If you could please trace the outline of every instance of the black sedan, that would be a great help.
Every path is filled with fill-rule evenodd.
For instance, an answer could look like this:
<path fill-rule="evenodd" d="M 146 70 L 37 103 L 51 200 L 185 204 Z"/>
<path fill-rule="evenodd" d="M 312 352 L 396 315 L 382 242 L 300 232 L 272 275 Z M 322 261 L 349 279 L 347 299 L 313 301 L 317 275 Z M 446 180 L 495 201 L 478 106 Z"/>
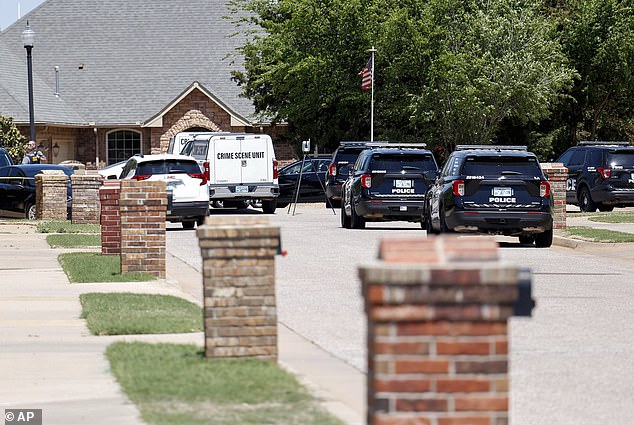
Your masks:
<path fill-rule="evenodd" d="M 297 202 L 320 202 L 325 201 L 325 193 L 324 184 L 328 167 L 331 161 L 331 156 L 327 157 L 313 157 L 307 158 L 303 161 L 300 160 L 288 165 L 280 170 L 278 176 L 278 181 L 280 194 L 277 200 L 277 207 L 282 208 L 295 201 L 296 190 L 301 173 L 301 181 L 299 185 L 299 193 L 297 197 Z"/>
<path fill-rule="evenodd" d="M 43 170 L 62 170 L 69 178 L 67 197 L 68 207 L 70 208 L 71 191 L 70 178 L 74 171 L 68 167 L 58 165 L 46 164 L 31 164 L 27 165 L 19 165 L 7 166 L 0 168 L 0 216 L 35 219 L 36 215 L 36 199 L 35 176 Z"/>

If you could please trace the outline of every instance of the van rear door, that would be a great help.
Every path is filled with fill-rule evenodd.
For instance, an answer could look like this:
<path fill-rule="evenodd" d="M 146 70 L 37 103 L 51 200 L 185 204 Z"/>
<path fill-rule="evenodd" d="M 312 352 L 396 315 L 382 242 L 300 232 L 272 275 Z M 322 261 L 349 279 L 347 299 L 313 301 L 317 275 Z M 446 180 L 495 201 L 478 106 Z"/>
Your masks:
<path fill-rule="evenodd" d="M 245 137 L 241 142 L 240 150 L 241 156 L 242 183 L 246 184 L 251 183 L 271 182 L 273 180 L 271 152 L 269 150 L 268 138 L 255 135 Z"/>
<path fill-rule="evenodd" d="M 273 181 L 272 159 L 271 154 L 272 144 L 268 143 L 268 138 L 257 135 L 247 135 L 245 136 L 234 136 L 213 138 L 209 148 L 213 157 L 212 176 L 212 182 L 216 184 L 245 184 L 269 182 Z"/>

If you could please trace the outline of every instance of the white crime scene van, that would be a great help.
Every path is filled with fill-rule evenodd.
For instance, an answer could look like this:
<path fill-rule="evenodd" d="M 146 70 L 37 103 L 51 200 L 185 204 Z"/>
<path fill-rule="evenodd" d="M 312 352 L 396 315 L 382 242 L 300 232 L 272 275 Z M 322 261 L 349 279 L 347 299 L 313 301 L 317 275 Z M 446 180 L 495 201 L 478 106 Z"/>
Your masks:
<path fill-rule="evenodd" d="M 279 192 L 278 179 L 278 165 L 270 136 L 262 134 L 236 133 L 221 133 L 208 135 L 199 135 L 185 145 L 183 154 L 192 156 L 197 159 L 202 168 L 209 177 L 209 197 L 212 205 L 235 206 L 241 207 L 246 205 L 249 200 L 252 204 L 261 202 L 262 210 L 266 213 L 274 213 Z"/>

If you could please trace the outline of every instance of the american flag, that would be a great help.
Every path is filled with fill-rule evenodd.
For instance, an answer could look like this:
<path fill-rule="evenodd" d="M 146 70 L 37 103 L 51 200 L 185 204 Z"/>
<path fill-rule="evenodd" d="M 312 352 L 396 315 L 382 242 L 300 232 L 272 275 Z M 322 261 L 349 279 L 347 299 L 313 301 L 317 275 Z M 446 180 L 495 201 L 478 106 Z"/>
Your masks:
<path fill-rule="evenodd" d="M 371 56 L 365 67 L 357 74 L 362 77 L 362 81 L 361 86 L 362 90 L 368 90 L 372 88 L 372 82 L 373 78 L 372 74 L 373 64 L 373 59 Z"/>

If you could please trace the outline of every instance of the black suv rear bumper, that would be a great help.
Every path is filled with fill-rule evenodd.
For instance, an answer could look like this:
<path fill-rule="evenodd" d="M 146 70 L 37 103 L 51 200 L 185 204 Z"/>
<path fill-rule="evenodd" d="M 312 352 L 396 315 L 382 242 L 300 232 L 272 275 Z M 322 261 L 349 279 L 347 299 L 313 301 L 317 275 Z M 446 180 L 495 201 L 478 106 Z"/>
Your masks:
<path fill-rule="evenodd" d="M 175 202 L 168 205 L 167 221 L 181 221 L 187 219 L 194 219 L 208 215 L 209 207 L 209 202 L 201 201 L 194 202 Z"/>
<path fill-rule="evenodd" d="M 369 200 L 360 200 L 357 204 L 355 210 L 359 216 L 371 222 L 373 219 L 382 220 L 405 221 L 421 221 L 422 213 L 424 209 L 424 198 L 419 201 L 391 199 L 371 199 Z"/>
<path fill-rule="evenodd" d="M 461 232 L 473 232 L 492 233 L 508 235 L 512 235 L 532 233 L 540 233 L 552 229 L 553 221 L 551 214 L 547 212 L 505 211 L 474 211 L 454 210 L 445 217 L 446 224 L 449 229 Z"/>
<path fill-rule="evenodd" d="M 594 202 L 598 202 L 607 205 L 634 205 L 634 189 L 616 190 L 614 188 L 606 186 L 596 186 L 591 192 L 591 196 Z"/>

